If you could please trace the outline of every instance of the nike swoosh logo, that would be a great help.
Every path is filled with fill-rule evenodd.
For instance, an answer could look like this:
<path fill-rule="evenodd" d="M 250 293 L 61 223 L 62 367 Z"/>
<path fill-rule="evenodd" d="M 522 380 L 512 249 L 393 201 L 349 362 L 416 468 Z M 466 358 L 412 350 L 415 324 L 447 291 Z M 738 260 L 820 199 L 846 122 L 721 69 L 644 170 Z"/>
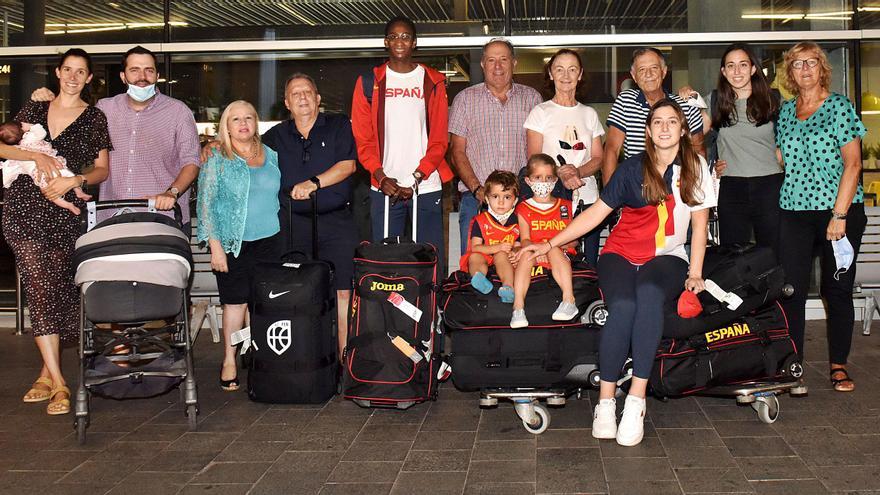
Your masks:
<path fill-rule="evenodd" d="M 286 291 L 278 293 L 277 294 L 272 291 L 271 290 L 268 296 L 270 300 L 281 296 L 290 292 L 290 290 L 289 290 L 287 291 Z"/>

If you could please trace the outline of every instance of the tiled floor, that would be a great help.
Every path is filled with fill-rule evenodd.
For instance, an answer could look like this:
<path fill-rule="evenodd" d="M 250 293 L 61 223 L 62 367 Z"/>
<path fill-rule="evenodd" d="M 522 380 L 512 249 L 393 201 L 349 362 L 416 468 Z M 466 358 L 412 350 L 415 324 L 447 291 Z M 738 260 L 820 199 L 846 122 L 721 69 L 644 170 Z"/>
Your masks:
<path fill-rule="evenodd" d="M 752 410 L 725 399 L 689 398 L 666 402 L 649 401 L 646 439 L 640 446 L 626 449 L 608 441 L 598 442 L 590 436 L 590 399 L 570 401 L 566 407 L 552 410 L 552 429 L 537 437 L 524 431 L 508 404 L 492 410 L 479 410 L 474 394 L 459 393 L 447 383 L 441 390 L 439 400 L 407 411 L 367 410 L 337 399 L 324 406 L 274 406 L 249 402 L 244 392 L 223 393 L 216 384 L 221 349 L 203 335 L 197 349 L 202 414 L 198 432 L 188 432 L 175 392 L 156 399 L 119 402 L 96 398 L 92 402 L 94 416 L 86 446 L 78 446 L 71 427 L 72 417 L 48 417 L 42 404 L 22 404 L 19 399 L 38 370 L 37 353 L 30 337 L 16 337 L 3 329 L 0 342 L 0 493 L 45 495 L 107 493 L 162 495 L 166 493 L 273 494 L 469 494 L 596 493 L 631 494 L 730 493 L 788 494 L 841 493 L 880 493 L 880 337 L 854 336 L 852 371 L 859 388 L 851 395 L 831 392 L 822 360 L 808 362 L 809 398 L 782 398 L 781 418 L 772 426 L 758 422 Z M 807 355 L 812 359 L 824 357 L 822 322 L 810 322 Z M 68 376 L 74 377 L 75 353 L 69 349 L 64 356 Z"/>

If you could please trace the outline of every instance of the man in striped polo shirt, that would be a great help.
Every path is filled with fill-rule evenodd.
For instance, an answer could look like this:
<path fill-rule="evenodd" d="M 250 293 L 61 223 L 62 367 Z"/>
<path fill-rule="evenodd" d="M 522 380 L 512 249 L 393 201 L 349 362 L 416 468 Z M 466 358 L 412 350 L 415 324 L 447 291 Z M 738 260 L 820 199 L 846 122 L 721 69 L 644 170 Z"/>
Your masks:
<path fill-rule="evenodd" d="M 527 161 L 526 131 L 523 125 L 531 110 L 541 102 L 541 97 L 535 89 L 513 82 L 513 73 L 517 62 L 512 44 L 504 38 L 494 38 L 483 47 L 481 65 L 486 81 L 467 88 L 459 93 L 453 101 L 449 122 L 452 162 L 460 180 L 459 188 L 461 195 L 459 222 L 461 237 L 461 254 L 466 251 L 469 238 L 471 220 L 477 215 L 484 200 L 484 181 L 495 170 L 505 170 L 517 174 Z"/>
<path fill-rule="evenodd" d="M 662 85 L 667 72 L 667 67 L 664 55 L 657 48 L 647 47 L 634 50 L 632 57 L 631 75 L 638 87 L 622 91 L 615 100 L 606 122 L 608 130 L 604 151 L 604 159 L 602 169 L 603 182 L 606 184 L 617 167 L 621 147 L 623 147 L 624 159 L 645 151 L 645 132 L 647 116 L 652 105 L 665 97 L 671 98 L 679 104 L 687 117 L 687 126 L 691 133 L 691 138 L 694 146 L 702 155 L 703 125 L 700 109 L 687 103 L 676 94 L 666 92 Z"/>

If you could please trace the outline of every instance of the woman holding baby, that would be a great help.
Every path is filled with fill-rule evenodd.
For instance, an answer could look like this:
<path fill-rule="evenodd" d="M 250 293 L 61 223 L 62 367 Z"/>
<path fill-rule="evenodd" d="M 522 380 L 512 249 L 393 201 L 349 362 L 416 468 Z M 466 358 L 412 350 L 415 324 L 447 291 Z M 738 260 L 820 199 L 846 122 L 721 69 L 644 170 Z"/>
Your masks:
<path fill-rule="evenodd" d="M 5 192 L 5 203 L 2 218 L 3 233 L 15 257 L 28 303 L 31 327 L 44 363 L 39 376 L 23 398 L 24 402 L 49 401 L 46 411 L 49 415 L 70 413 L 70 391 L 61 372 L 60 360 L 62 344 L 77 342 L 79 322 L 79 294 L 73 281 L 74 271 L 70 259 L 79 230 L 78 218 L 70 211 L 50 202 L 62 198 L 81 208 L 85 204 L 74 192 L 75 188 L 104 181 L 109 174 L 108 157 L 111 143 L 104 114 L 84 100 L 86 88 L 92 78 L 91 58 L 82 49 L 70 49 L 62 55 L 55 71 L 60 87 L 59 96 L 51 102 L 28 102 L 16 117 L 16 121 L 32 124 L 41 124 L 47 131 L 46 140 L 66 162 L 67 167 L 76 175 L 63 178 L 59 172 L 60 164 L 47 155 L 0 144 L 0 158 L 34 161 L 48 183 L 42 190 L 28 174 L 21 174 Z"/>

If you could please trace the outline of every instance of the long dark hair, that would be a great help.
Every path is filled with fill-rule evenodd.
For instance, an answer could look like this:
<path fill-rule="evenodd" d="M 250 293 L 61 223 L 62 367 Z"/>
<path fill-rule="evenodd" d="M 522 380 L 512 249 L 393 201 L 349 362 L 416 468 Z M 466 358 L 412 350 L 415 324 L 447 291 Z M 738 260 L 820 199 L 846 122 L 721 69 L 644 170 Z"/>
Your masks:
<path fill-rule="evenodd" d="M 63 66 L 66 60 L 70 57 L 76 57 L 84 59 L 86 63 L 88 74 L 89 75 L 93 74 L 92 60 L 89 54 L 84 50 L 80 48 L 70 48 L 61 55 L 56 67 L 59 71 Z M 90 102 L 90 94 L 89 83 L 86 83 L 83 88 L 80 94 L 80 98 L 86 102 Z"/>
<path fill-rule="evenodd" d="M 555 87 L 554 82 L 550 76 L 551 68 L 556 58 L 562 55 L 570 55 L 575 57 L 582 71 L 581 79 L 577 83 L 575 95 L 576 100 L 582 103 L 586 102 L 585 87 L 586 74 L 581 57 L 577 51 L 563 47 L 552 55 L 544 67 L 544 80 L 542 88 L 542 95 L 545 100 L 551 100 L 555 95 Z"/>
<path fill-rule="evenodd" d="M 670 98 L 663 98 L 654 104 L 650 110 L 646 122 L 646 128 L 645 153 L 642 160 L 643 176 L 643 196 L 646 202 L 653 205 L 657 205 L 666 199 L 668 193 L 665 180 L 657 170 L 658 159 L 653 141 L 648 133 L 652 119 L 657 110 L 664 107 L 669 107 L 674 110 L 684 131 L 679 142 L 677 157 L 681 167 L 680 182 L 680 196 L 683 202 L 691 206 L 699 205 L 703 200 L 700 188 L 702 168 L 699 158 L 692 144 L 686 118 L 679 104 Z"/>
<path fill-rule="evenodd" d="M 748 57 L 751 64 L 756 70 L 751 76 L 751 94 L 747 100 L 747 119 L 758 127 L 773 120 L 779 108 L 779 103 L 777 99 L 772 93 L 766 78 L 762 70 L 762 65 L 750 45 L 743 43 L 733 43 L 726 48 L 720 62 L 720 68 L 724 67 L 727 55 L 734 51 L 743 51 Z M 741 117 L 736 114 L 735 105 L 736 93 L 724 75 L 719 71 L 716 95 L 717 103 L 712 103 L 718 110 L 712 114 L 712 127 L 718 129 L 729 126 Z"/>

